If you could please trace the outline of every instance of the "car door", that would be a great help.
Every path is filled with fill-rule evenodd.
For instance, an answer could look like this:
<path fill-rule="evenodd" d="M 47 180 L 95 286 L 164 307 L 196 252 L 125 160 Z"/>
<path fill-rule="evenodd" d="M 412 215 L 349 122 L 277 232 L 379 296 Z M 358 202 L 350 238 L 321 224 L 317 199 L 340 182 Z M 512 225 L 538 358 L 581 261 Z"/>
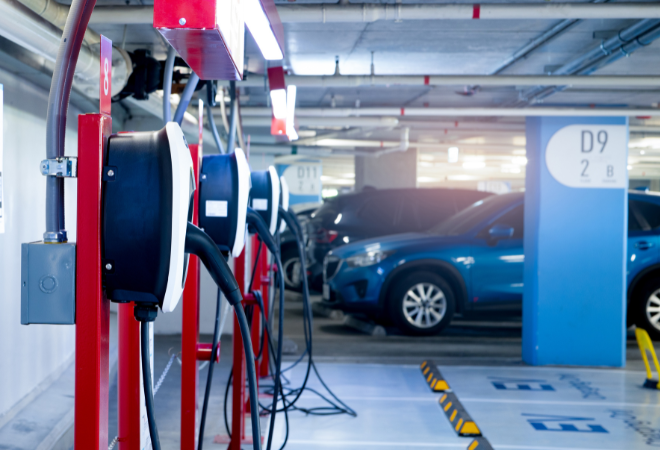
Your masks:
<path fill-rule="evenodd" d="M 660 231 L 660 205 L 638 199 L 629 198 L 629 203 L 628 220 L 627 271 L 629 283 L 641 270 L 647 267 L 658 262 L 659 254 L 660 237 L 657 235 Z"/>
<path fill-rule="evenodd" d="M 357 213 L 357 222 L 355 228 L 351 230 L 351 242 L 356 240 L 392 234 L 397 232 L 395 225 L 401 211 L 402 196 L 398 193 L 380 192 L 370 197 L 366 201 L 359 209 Z"/>
<path fill-rule="evenodd" d="M 471 276 L 472 297 L 470 303 L 472 309 L 520 309 L 522 303 L 524 256 L 523 246 L 524 224 L 524 207 L 521 203 L 494 220 L 477 235 L 472 246 L 472 253 L 473 263 L 470 270 Z M 513 233 L 510 237 L 497 239 L 490 238 L 489 230 L 498 225 L 513 228 Z"/>

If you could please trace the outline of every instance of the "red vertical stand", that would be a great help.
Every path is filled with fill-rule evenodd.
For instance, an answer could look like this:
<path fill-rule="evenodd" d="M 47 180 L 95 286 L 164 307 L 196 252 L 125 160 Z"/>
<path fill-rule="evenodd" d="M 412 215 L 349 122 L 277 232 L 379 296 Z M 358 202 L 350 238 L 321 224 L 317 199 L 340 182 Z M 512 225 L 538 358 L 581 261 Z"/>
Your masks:
<path fill-rule="evenodd" d="M 77 227 L 76 296 L 76 343 L 75 376 L 74 445 L 76 449 L 105 450 L 108 446 L 109 379 L 109 302 L 103 290 L 101 249 L 102 175 L 108 139 L 112 132 L 110 78 L 112 44 L 110 40 L 101 35 L 100 114 L 79 115 L 78 140 Z"/>
<path fill-rule="evenodd" d="M 268 259 L 269 254 L 264 244 L 262 250 L 263 253 L 259 262 L 260 272 L 261 288 L 264 306 L 264 315 L 267 319 L 269 316 L 269 293 L 270 279 L 268 269 L 269 266 Z M 259 376 L 263 378 L 269 376 L 269 360 L 268 337 L 265 332 L 262 337 L 264 349 L 258 370 Z"/>
<path fill-rule="evenodd" d="M 258 355 L 261 342 L 261 311 L 259 306 L 256 303 L 253 308 L 251 341 L 252 341 L 254 356 Z M 261 290 L 261 277 L 262 273 L 260 264 L 255 265 L 257 258 L 259 246 L 261 242 L 256 234 L 252 236 L 252 262 L 251 266 L 256 269 L 254 274 L 249 275 L 254 278 L 252 289 L 254 291 Z M 261 244 L 261 251 L 259 256 L 260 260 L 266 257 L 267 252 L 265 245 Z M 257 371 L 257 376 L 260 377 L 259 362 L 255 362 Z M 266 354 L 268 349 L 264 347 L 262 354 Z M 247 402 L 245 407 L 249 410 L 249 402 Z M 264 298 L 264 303 L 266 303 L 268 299 Z"/>
<path fill-rule="evenodd" d="M 74 448 L 79 449 L 93 449 L 106 450 L 108 446 L 108 411 L 109 393 L 108 389 L 109 365 L 109 302 L 103 293 L 101 258 L 101 190 L 105 148 L 112 129 L 111 117 L 101 114 L 79 115 L 78 142 L 77 226 L 76 292 L 77 296 L 76 315 L 75 401 Z"/>
<path fill-rule="evenodd" d="M 233 364 L 232 421 L 231 425 L 232 429 L 232 434 L 228 450 L 241 450 L 241 443 L 246 441 L 245 432 L 245 401 L 246 397 L 245 386 L 246 373 L 244 352 L 242 344 L 242 337 L 238 321 L 234 314 L 233 331 Z M 240 288 L 241 292 L 245 294 L 245 280 L 246 266 L 245 249 L 237 259 L 236 257 L 234 271 L 236 279 Z"/>
<path fill-rule="evenodd" d="M 183 292 L 182 343 L 181 358 L 182 362 L 181 373 L 181 450 L 196 450 L 196 443 L 197 433 L 196 429 L 198 402 L 197 388 L 199 379 L 198 358 L 200 291 L 200 262 L 198 257 L 190 255 L 189 259 L 188 272 Z M 201 166 L 202 152 L 202 145 L 189 145 L 193 163 L 193 168 L 198 187 Z M 199 198 L 197 189 L 194 195 L 194 204 L 193 221 L 194 225 L 199 225 Z"/>
<path fill-rule="evenodd" d="M 139 343 L 140 335 L 140 325 L 133 315 L 134 302 L 118 305 L 118 406 L 118 442 L 119 450 L 140 450 L 141 427 L 140 412 L 140 347 Z"/>

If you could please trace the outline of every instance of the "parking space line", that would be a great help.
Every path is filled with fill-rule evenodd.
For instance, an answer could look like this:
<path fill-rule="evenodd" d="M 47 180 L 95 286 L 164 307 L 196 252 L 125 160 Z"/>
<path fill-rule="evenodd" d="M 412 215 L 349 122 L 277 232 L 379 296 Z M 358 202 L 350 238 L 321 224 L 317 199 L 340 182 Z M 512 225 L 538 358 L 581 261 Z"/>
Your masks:
<path fill-rule="evenodd" d="M 621 407 L 647 407 L 658 408 L 658 403 L 637 403 L 615 402 L 592 402 L 570 401 L 559 401 L 537 400 L 500 399 L 482 398 L 462 398 L 461 402 L 468 403 L 505 403 L 518 404 L 541 405 L 559 405 L 582 406 L 598 406 Z"/>
<path fill-rule="evenodd" d="M 410 448 L 451 448 L 466 449 L 466 443 L 422 443 L 398 442 L 374 441 L 340 441 L 334 440 L 330 441 L 326 440 L 322 441 L 312 440 L 295 440 L 289 439 L 288 444 L 312 445 L 317 446 L 330 446 L 334 447 L 341 446 L 362 446 L 385 447 Z"/>

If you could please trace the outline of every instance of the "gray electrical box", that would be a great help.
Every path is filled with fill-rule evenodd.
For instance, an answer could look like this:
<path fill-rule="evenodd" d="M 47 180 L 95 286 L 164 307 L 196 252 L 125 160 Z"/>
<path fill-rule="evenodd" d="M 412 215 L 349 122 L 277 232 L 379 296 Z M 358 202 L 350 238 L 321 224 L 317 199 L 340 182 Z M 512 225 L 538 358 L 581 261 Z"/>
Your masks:
<path fill-rule="evenodd" d="M 75 324 L 75 296 L 76 288 L 75 279 L 76 259 L 75 244 L 71 243 L 57 244 L 46 244 L 42 242 L 22 243 L 21 274 L 21 321 L 22 325 L 35 324 Z"/>

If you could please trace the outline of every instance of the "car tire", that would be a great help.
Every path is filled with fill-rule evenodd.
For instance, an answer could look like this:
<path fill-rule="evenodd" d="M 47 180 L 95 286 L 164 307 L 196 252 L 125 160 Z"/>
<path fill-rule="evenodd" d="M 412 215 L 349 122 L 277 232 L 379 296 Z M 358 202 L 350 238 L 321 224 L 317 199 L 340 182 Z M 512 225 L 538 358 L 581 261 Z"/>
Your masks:
<path fill-rule="evenodd" d="M 409 275 L 400 280 L 396 281 L 388 302 L 388 312 L 391 319 L 397 327 L 406 334 L 421 336 L 426 336 L 438 334 L 450 323 L 455 311 L 455 299 L 452 289 L 445 279 L 438 275 L 430 272 L 422 272 Z"/>
<path fill-rule="evenodd" d="M 290 246 L 282 251 L 282 266 L 284 274 L 285 288 L 293 291 L 300 292 L 302 289 L 302 281 L 300 273 L 300 259 L 298 249 L 294 246 Z M 298 272 L 298 276 L 294 277 L 296 269 Z"/>
<path fill-rule="evenodd" d="M 635 303 L 634 308 L 635 320 L 636 326 L 647 331 L 651 339 L 655 341 L 660 340 L 660 280 L 656 279 L 650 279 L 641 286 L 637 291 L 634 299 Z"/>

